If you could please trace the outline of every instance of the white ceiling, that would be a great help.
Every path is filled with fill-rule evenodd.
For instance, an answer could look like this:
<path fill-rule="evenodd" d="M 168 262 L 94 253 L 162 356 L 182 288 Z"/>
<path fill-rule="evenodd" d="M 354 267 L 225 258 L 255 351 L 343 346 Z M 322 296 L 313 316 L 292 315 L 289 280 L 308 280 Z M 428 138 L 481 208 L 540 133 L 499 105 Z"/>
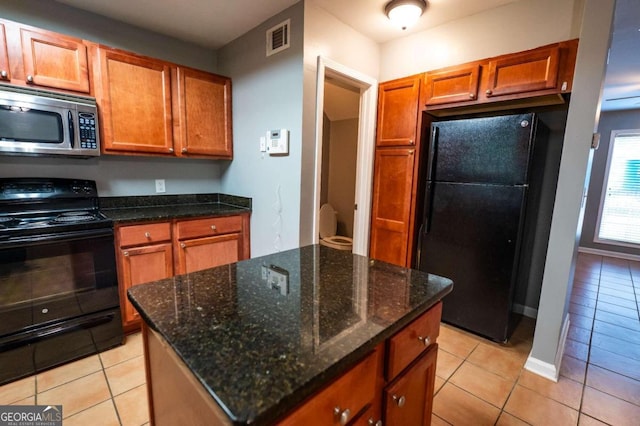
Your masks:
<path fill-rule="evenodd" d="M 136 0 L 55 0 L 71 6 L 214 49 L 219 48 L 300 0 Z M 388 0 L 311 0 L 344 22 L 371 39 L 381 43 L 417 32 L 457 19 L 520 0 L 428 0 L 427 10 L 415 26 L 404 31 L 393 26 L 383 13 L 384 7 Z M 640 55 L 637 50 L 640 45 L 640 8 L 637 0 L 617 0 L 617 9 L 602 106 L 602 110 L 640 108 Z"/>

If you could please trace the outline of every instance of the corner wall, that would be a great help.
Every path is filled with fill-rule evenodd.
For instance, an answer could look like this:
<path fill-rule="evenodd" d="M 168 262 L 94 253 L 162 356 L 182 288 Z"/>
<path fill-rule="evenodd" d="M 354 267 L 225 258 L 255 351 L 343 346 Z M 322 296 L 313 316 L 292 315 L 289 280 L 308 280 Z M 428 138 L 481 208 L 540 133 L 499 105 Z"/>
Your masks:
<path fill-rule="evenodd" d="M 300 185 L 302 142 L 304 3 L 300 2 L 274 16 L 242 36 L 218 50 L 218 65 L 220 73 L 232 77 L 234 160 L 222 166 L 222 192 L 253 198 L 253 210 L 251 218 L 251 255 L 255 257 L 299 246 L 300 200 Z M 266 58 L 265 31 L 287 19 L 291 19 L 290 48 Z M 259 151 L 259 138 L 272 129 L 289 129 L 289 156 L 270 156 Z"/>

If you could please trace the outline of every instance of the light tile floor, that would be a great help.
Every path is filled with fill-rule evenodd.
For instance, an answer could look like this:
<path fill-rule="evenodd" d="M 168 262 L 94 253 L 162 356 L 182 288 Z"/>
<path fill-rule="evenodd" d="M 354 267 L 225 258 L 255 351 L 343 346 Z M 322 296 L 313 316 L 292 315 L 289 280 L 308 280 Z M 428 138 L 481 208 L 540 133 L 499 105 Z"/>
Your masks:
<path fill-rule="evenodd" d="M 0 404 L 27 405 L 40 404 L 63 405 L 63 424 L 67 426 L 104 425 L 138 426 L 148 424 L 149 418 L 148 413 L 141 333 L 127 336 L 125 345 L 110 350 L 0 387 Z"/>
<path fill-rule="evenodd" d="M 432 425 L 633 425 L 640 426 L 640 263 L 585 254 L 579 254 L 570 304 L 570 328 L 559 381 L 555 383 L 524 370 L 523 366 L 531 348 L 534 321 L 524 317 L 508 345 L 495 344 L 450 326 L 443 324 L 439 341 L 436 384 L 432 421 Z"/>
<path fill-rule="evenodd" d="M 579 254 L 570 306 L 571 324 L 559 381 L 555 383 L 524 370 L 523 366 L 531 348 L 534 322 L 524 317 L 508 345 L 499 345 L 444 324 L 441 329 L 432 425 L 604 425 L 640 425 L 640 263 L 591 255 Z M 128 337 L 124 346 L 0 387 L 0 404 L 63 404 L 64 425 L 142 425 L 148 422 L 144 369 L 140 333 Z"/>

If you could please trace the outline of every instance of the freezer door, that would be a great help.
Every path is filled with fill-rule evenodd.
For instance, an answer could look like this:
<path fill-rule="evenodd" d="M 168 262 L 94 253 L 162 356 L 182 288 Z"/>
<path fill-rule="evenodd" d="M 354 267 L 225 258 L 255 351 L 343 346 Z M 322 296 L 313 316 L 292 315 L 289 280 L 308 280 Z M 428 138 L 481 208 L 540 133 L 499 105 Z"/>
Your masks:
<path fill-rule="evenodd" d="M 446 183 L 436 182 L 431 185 L 432 194 L 431 210 L 426 213 L 425 222 L 428 232 L 422 236 L 420 270 L 450 278 L 454 281 L 454 290 L 444 298 L 442 320 L 498 341 L 505 341 L 507 337 L 512 295 L 515 282 L 515 259 L 519 244 L 518 239 L 522 208 L 527 188 L 520 186 L 508 186 Z"/>
<path fill-rule="evenodd" d="M 504 116 L 437 122 L 432 124 L 432 137 L 430 151 L 431 174 L 426 178 L 430 180 L 452 182 L 490 183 L 514 185 L 526 183 L 532 137 L 535 129 L 535 114 L 518 114 Z"/>

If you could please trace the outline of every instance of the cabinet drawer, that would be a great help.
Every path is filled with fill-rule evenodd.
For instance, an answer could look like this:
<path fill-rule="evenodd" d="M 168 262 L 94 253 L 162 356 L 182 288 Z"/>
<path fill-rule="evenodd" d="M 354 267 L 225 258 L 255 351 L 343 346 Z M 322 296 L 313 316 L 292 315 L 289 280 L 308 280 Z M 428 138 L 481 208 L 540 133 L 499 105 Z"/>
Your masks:
<path fill-rule="evenodd" d="M 442 302 L 439 302 L 428 311 L 408 325 L 389 340 L 388 364 L 386 374 L 387 380 L 391 380 L 395 377 L 415 359 L 432 344 L 434 344 L 439 334 L 440 321 L 442 310 Z"/>
<path fill-rule="evenodd" d="M 239 216 L 230 216 L 228 217 L 221 217 L 181 221 L 177 222 L 176 227 L 176 236 L 178 240 L 202 237 L 242 231 L 242 218 Z"/>
<path fill-rule="evenodd" d="M 318 393 L 278 424 L 291 426 L 304 424 L 335 425 L 345 424 L 351 421 L 359 413 L 375 402 L 376 398 L 376 372 L 380 370 L 380 364 L 382 360 L 382 348 L 378 347 L 374 352 L 323 390 Z"/>
<path fill-rule="evenodd" d="M 121 248 L 132 246 L 154 243 L 171 240 L 171 234 L 170 225 L 169 221 L 164 223 L 154 223 L 137 225 L 125 226 L 118 228 L 119 243 Z"/>

